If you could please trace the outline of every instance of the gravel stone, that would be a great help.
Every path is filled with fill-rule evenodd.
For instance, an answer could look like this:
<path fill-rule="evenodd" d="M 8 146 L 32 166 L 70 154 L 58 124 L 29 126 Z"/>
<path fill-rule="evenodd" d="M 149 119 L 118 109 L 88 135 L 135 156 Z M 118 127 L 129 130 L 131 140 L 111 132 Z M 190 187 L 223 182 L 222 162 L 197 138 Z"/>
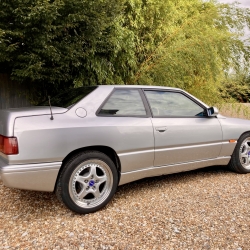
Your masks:
<path fill-rule="evenodd" d="M 24 237 L 29 234 L 26 232 L 25 231 L 22 235 L 22 237 Z"/>
<path fill-rule="evenodd" d="M 174 228 L 174 233 L 179 234 L 180 234 L 180 231 L 176 228 Z"/>
<path fill-rule="evenodd" d="M 69 237 L 74 237 L 74 233 L 72 231 L 70 234 L 69 232 Z"/>
<path fill-rule="evenodd" d="M 58 201 L 53 193 L 26 191 L 7 188 L 0 181 L 0 249 L 106 249 L 183 249 L 187 250 L 206 249 L 217 249 L 248 250 L 250 245 L 249 235 L 250 225 L 250 174 L 240 175 L 229 171 L 222 167 L 210 167 L 210 168 L 141 180 L 119 187 L 113 200 L 103 209 L 95 213 L 86 215 L 79 215 L 71 212 Z"/>

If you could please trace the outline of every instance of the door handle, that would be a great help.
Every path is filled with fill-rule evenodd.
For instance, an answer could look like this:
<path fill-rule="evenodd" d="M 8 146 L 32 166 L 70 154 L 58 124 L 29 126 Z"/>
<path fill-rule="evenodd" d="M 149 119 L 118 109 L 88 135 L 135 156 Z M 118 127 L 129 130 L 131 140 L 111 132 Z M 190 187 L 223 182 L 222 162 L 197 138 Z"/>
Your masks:
<path fill-rule="evenodd" d="M 167 127 L 155 127 L 155 130 L 159 132 L 165 132 L 167 129 Z"/>

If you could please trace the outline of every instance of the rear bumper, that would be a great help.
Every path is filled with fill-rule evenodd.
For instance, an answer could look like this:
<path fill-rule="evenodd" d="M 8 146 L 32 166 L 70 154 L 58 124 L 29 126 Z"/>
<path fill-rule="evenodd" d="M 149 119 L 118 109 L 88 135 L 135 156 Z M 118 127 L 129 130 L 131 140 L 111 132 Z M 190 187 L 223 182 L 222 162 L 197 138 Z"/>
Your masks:
<path fill-rule="evenodd" d="M 3 166 L 7 165 L 4 160 L 0 157 L 0 180 L 1 182 L 2 178 L 1 170 Z"/>
<path fill-rule="evenodd" d="M 22 189 L 53 192 L 56 182 L 59 170 L 62 164 L 62 162 L 43 163 L 35 164 L 10 165 L 6 164 L 3 159 L 0 158 L 0 180 L 2 180 L 4 185 L 8 187 Z"/>

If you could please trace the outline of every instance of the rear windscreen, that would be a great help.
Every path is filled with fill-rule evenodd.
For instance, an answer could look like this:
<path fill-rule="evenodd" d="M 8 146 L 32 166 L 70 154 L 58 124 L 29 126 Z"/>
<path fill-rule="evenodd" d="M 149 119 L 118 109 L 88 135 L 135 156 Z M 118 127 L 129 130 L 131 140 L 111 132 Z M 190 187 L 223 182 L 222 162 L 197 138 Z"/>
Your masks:
<path fill-rule="evenodd" d="M 61 93 L 55 96 L 50 99 L 51 105 L 52 106 L 67 108 L 71 108 L 70 107 L 78 102 L 90 93 L 95 90 L 98 86 L 93 86 L 89 87 L 83 87 L 72 89 L 69 90 Z M 49 100 L 46 101 L 36 106 L 49 106 Z"/>

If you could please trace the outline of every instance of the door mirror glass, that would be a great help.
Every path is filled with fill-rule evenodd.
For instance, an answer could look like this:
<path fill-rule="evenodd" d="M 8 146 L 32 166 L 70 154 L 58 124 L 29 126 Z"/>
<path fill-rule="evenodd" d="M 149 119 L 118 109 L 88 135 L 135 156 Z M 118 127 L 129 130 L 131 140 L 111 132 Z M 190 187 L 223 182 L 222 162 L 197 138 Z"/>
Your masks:
<path fill-rule="evenodd" d="M 214 117 L 218 115 L 219 113 L 218 109 L 215 107 L 211 107 L 207 109 L 207 115 L 210 117 Z"/>

